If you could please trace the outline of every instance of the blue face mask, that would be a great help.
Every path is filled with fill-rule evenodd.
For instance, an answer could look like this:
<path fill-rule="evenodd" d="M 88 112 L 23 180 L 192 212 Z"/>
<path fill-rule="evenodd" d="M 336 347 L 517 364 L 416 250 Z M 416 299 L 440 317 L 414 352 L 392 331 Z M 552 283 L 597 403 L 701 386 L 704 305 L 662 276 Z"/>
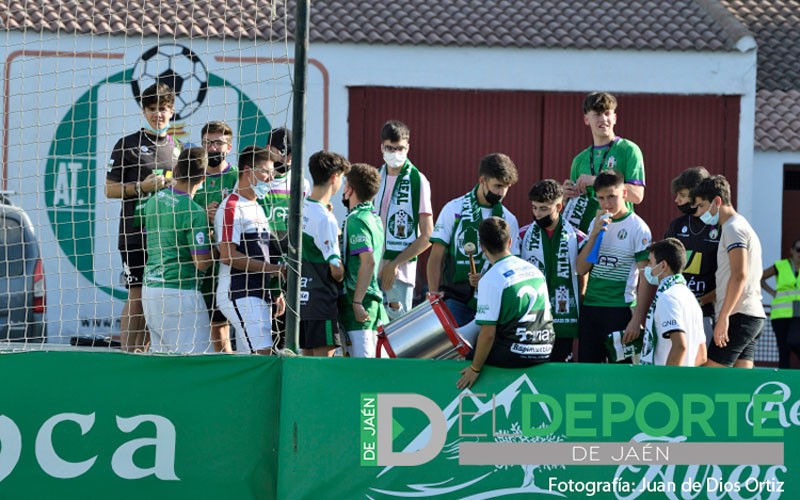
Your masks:
<path fill-rule="evenodd" d="M 270 185 L 266 182 L 258 180 L 256 184 L 253 188 L 255 194 L 258 199 L 262 199 L 266 197 L 270 190 Z"/>
<path fill-rule="evenodd" d="M 151 126 L 148 123 L 146 126 L 148 130 L 158 135 L 162 135 L 162 134 L 166 133 L 170 126 L 169 124 L 165 127 L 161 129 L 156 129 Z"/>
<path fill-rule="evenodd" d="M 700 215 L 700 220 L 705 224 L 714 226 L 718 224 L 719 220 L 719 206 L 716 214 L 712 215 L 711 212 L 712 204 L 707 211 Z"/>
<path fill-rule="evenodd" d="M 653 275 L 652 272 L 652 267 L 647 265 L 644 269 L 644 276 L 647 282 L 652 285 L 656 287 L 659 283 L 659 281 L 658 277 Z"/>

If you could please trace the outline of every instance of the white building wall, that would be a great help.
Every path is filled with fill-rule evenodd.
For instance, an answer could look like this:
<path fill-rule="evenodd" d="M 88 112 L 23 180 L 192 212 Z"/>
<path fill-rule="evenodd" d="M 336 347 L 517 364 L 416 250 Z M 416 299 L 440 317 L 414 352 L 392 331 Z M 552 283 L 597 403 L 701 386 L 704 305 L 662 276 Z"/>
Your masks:
<path fill-rule="evenodd" d="M 752 144 L 754 121 L 756 56 L 754 51 L 725 53 L 633 52 L 311 44 L 308 56 L 316 61 L 309 68 L 306 156 L 326 145 L 324 130 L 328 128 L 327 148 L 346 154 L 348 145 L 348 88 L 352 86 L 386 86 L 494 90 L 570 91 L 583 92 L 600 89 L 630 93 L 741 95 L 739 170 L 739 210 L 749 218 L 753 209 L 753 191 L 764 176 L 754 176 Z M 122 60 L 52 58 L 35 61 L 16 58 L 11 68 L 3 65 L 11 77 L 9 108 L 3 110 L 10 118 L 13 145 L 8 164 L 8 187 L 24 194 L 41 192 L 41 173 L 33 168 L 45 158 L 56 127 L 76 98 L 90 86 L 114 72 L 133 66 L 143 51 L 159 42 L 154 38 L 99 37 L 5 32 L 0 61 L 4 62 L 17 50 L 122 53 Z M 242 58 L 271 58 L 292 57 L 292 46 L 233 40 L 177 41 L 192 48 L 203 60 L 211 73 L 223 75 L 257 102 L 262 112 L 275 124 L 291 121 L 290 95 L 291 69 L 285 63 L 233 64 L 220 62 L 219 56 Z M 85 312 L 76 308 L 67 311 L 62 305 L 78 301 L 91 310 L 87 314 L 101 317 L 116 316 L 122 304 L 92 290 L 91 285 L 81 281 L 47 230 L 49 222 L 40 197 L 23 197 L 23 205 L 42 228 L 47 272 L 56 272 L 60 278 L 48 280 L 48 318 L 51 330 L 65 335 L 86 333 L 78 320 Z M 105 163 L 114 139 L 139 127 L 135 100 L 114 93 L 106 94 L 97 156 L 98 166 Z M 235 117 L 234 96 L 225 96 L 226 107 L 202 108 L 186 124 L 196 142 L 200 125 L 210 119 Z M 114 252 L 116 202 L 107 202 L 100 191 L 96 200 L 106 218 L 104 247 Z M 80 289 L 79 297 L 62 296 L 58 284 L 69 276 L 70 289 Z M 104 280 L 114 280 L 119 269 L 114 268 Z M 106 259 L 115 267 L 117 258 L 110 254 Z M 328 104 L 328 120 L 324 122 L 324 103 Z"/>

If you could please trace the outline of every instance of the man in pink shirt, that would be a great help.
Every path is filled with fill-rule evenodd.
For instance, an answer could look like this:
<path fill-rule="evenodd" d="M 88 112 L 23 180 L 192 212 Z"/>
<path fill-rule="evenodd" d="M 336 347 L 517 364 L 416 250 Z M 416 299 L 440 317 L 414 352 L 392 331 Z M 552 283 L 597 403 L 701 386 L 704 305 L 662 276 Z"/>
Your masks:
<path fill-rule="evenodd" d="M 381 184 L 375 202 L 385 229 L 385 248 L 378 279 L 385 296 L 384 301 L 389 318 L 393 320 L 408 312 L 412 306 L 416 276 L 416 258 L 430 246 L 429 239 L 433 231 L 433 215 L 429 180 L 408 160 L 410 129 L 398 120 L 390 120 L 381 129 L 381 147 L 384 163 L 380 168 Z"/>

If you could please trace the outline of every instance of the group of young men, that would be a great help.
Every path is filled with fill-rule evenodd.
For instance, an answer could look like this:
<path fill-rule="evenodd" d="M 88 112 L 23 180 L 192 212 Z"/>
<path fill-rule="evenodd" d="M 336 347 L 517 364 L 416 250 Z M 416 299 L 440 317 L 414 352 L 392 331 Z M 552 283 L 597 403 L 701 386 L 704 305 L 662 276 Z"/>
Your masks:
<path fill-rule="evenodd" d="M 382 165 L 353 164 L 337 153 L 322 150 L 309 157 L 308 170 L 314 185 L 304 189 L 300 340 L 304 355 L 332 356 L 339 347 L 353 357 L 375 357 L 378 327 L 406 314 L 413 307 L 417 257 L 431 247 L 427 268 L 428 298 L 442 299 L 460 327 L 480 330 L 458 387 L 471 387 L 484 365 L 519 366 L 572 359 L 575 339 L 580 362 L 640 362 L 654 364 L 752 367 L 754 350 L 765 319 L 760 297 L 761 251 L 756 233 L 731 204 L 730 186 L 724 177 L 711 175 L 702 167 L 688 169 L 673 181 L 672 190 L 682 215 L 673 221 L 664 239 L 653 243 L 650 228 L 633 210 L 644 199 L 645 179 L 643 155 L 636 144 L 615 134 L 617 100 L 607 92 L 590 93 L 583 102 L 584 122 L 592 132 L 593 144 L 575 157 L 567 181 L 541 180 L 529 189 L 533 222 L 520 229 L 516 217 L 501 203 L 518 178 L 515 163 L 503 153 L 489 154 L 480 161 L 476 186 L 445 205 L 434 223 L 430 183 L 409 159 L 410 131 L 401 121 L 388 121 L 381 130 Z M 238 170 L 224 159 L 232 147 L 233 132 L 222 122 L 211 122 L 202 129 L 202 148 L 182 149 L 167 133 L 175 96 L 167 86 L 155 85 L 141 95 L 147 128 L 124 138 L 115 147 L 107 177 L 106 196 L 123 200 L 119 242 L 130 293 L 123 315 L 122 340 L 127 349 L 144 348 L 145 323 L 153 350 L 184 352 L 230 351 L 274 353 L 273 317 L 282 315 L 285 307 L 279 282 L 286 269 L 279 260 L 286 232 L 285 212 L 291 156 L 287 131 L 273 132 L 269 147 L 246 147 L 239 155 Z M 334 215 L 332 202 L 339 191 L 348 213 L 341 226 Z"/>

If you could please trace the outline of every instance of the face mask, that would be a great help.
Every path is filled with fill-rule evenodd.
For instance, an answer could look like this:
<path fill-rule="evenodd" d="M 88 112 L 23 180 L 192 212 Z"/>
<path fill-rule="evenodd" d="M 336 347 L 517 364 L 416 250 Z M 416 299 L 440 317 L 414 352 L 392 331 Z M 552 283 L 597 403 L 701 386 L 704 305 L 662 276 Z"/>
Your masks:
<path fill-rule="evenodd" d="M 152 132 L 158 135 L 162 135 L 162 134 L 166 133 L 170 126 L 168 125 L 165 127 L 161 129 L 156 129 L 149 125 L 149 122 L 146 126 L 147 129 Z"/>
<path fill-rule="evenodd" d="M 650 284 L 654 286 L 656 286 L 660 283 L 658 277 L 653 275 L 651 266 L 646 266 L 644 269 L 644 274 L 646 281 Z"/>
<path fill-rule="evenodd" d="M 349 204 L 349 197 L 344 193 L 343 192 L 342 199 L 342 203 L 347 210 L 349 210 L 350 209 Z"/>
<path fill-rule="evenodd" d="M 288 169 L 288 165 L 286 163 L 280 162 L 275 162 L 274 165 L 274 169 L 277 174 L 282 175 L 286 173 Z"/>
<path fill-rule="evenodd" d="M 535 220 L 536 224 L 543 229 L 546 229 L 553 225 L 555 221 L 552 214 L 549 214 L 541 218 Z"/>
<path fill-rule="evenodd" d="M 258 199 L 262 199 L 266 197 L 270 190 L 270 185 L 266 182 L 258 180 L 256 184 L 253 188 L 255 194 Z"/>
<path fill-rule="evenodd" d="M 678 209 L 684 214 L 689 215 L 694 215 L 696 211 L 696 208 L 691 205 L 693 204 L 689 202 L 681 205 L 678 205 Z"/>
<path fill-rule="evenodd" d="M 485 193 L 484 192 L 484 196 L 488 204 L 493 206 L 501 202 L 503 198 L 503 197 L 487 189 Z"/>
<path fill-rule="evenodd" d="M 383 153 L 383 158 L 386 165 L 392 168 L 398 168 L 402 167 L 405 163 L 407 158 L 407 154 L 404 150 L 403 152 L 394 152 L 390 153 L 386 152 Z"/>
<path fill-rule="evenodd" d="M 219 152 L 214 152 L 208 153 L 208 166 L 214 168 L 215 168 L 222 164 L 225 158 L 225 153 Z"/>
<path fill-rule="evenodd" d="M 712 215 L 711 212 L 712 205 L 707 211 L 700 215 L 700 219 L 704 224 L 709 225 L 717 225 L 719 220 L 719 207 L 716 214 Z"/>

